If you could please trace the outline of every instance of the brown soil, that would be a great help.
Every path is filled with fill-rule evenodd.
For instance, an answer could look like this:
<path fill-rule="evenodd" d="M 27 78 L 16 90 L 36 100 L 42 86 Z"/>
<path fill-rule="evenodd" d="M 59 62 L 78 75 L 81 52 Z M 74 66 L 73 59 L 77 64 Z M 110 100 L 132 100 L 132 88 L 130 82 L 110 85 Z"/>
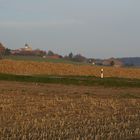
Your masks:
<path fill-rule="evenodd" d="M 123 140 L 135 138 L 140 138 L 140 88 L 106 88 L 99 86 L 90 87 L 86 86 L 80 86 L 53 84 L 22 83 L 18 82 L 12 82 L 0 81 L 0 140 L 21 140 L 48 140 L 52 139 L 57 140 L 57 139 L 68 140 L 76 140 L 80 139 L 89 140 L 95 139 L 96 140 Z"/>
<path fill-rule="evenodd" d="M 42 96 L 51 96 L 53 97 L 54 95 L 78 97 L 86 95 L 85 96 L 103 97 L 121 97 L 121 96 L 130 94 L 134 96 L 140 97 L 140 88 L 107 88 L 100 86 L 95 86 L 91 87 L 87 86 L 80 86 L 70 85 L 52 84 L 46 84 L 30 83 L 20 82 L 16 82 L 0 81 L 0 94 L 4 93 L 19 94 L 25 94 L 37 96 L 39 95 Z"/>

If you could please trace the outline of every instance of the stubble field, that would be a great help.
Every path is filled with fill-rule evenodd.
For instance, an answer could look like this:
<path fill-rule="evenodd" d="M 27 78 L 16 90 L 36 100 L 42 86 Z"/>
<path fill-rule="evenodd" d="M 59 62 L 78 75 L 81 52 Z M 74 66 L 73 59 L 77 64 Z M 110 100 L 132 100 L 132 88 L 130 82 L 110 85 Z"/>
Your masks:
<path fill-rule="evenodd" d="M 113 140 L 138 139 L 140 138 L 140 88 L 115 88 L 109 87 L 107 88 L 99 86 L 78 86 L 72 85 L 50 84 L 26 83 L 14 82 L 10 82 L 0 81 L 0 140 L 67 140 Z"/>
<path fill-rule="evenodd" d="M 106 67 L 95 66 L 85 65 L 77 65 L 62 63 L 41 62 L 27 61 L 23 61 L 5 60 L 1 60 L 0 63 L 0 73 L 4 73 L 21 74 L 25 74 L 29 75 L 33 74 L 37 74 L 56 75 L 71 75 L 90 76 L 94 76 L 99 77 L 101 68 L 104 68 L 104 73 L 105 77 L 112 77 L 131 78 L 135 78 L 140 79 L 140 69 L 138 68 L 124 68 Z"/>

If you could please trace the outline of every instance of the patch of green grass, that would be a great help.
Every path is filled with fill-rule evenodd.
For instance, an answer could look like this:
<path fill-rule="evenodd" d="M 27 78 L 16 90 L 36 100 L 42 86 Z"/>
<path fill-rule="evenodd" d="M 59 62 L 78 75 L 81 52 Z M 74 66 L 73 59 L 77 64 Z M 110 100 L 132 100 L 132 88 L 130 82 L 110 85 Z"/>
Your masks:
<path fill-rule="evenodd" d="M 25 61 L 32 61 L 41 62 L 45 62 L 60 63 L 74 64 L 78 65 L 76 64 L 81 65 L 90 65 L 90 64 L 82 62 L 76 62 L 68 60 L 62 58 L 58 59 L 49 58 L 45 58 L 38 56 L 16 56 L 10 55 L 8 56 L 4 56 L 4 59 L 18 60 L 22 61 L 20 60 Z"/>
<path fill-rule="evenodd" d="M 54 76 L 34 75 L 28 76 L 22 75 L 4 74 L 1 73 L 0 76 L 0 80 L 12 81 L 27 82 L 44 83 L 53 83 L 57 84 L 76 85 L 95 86 L 100 85 L 100 86 L 111 87 L 140 87 L 140 80 L 138 79 L 134 79 L 116 78 L 107 78 L 101 79 L 97 77 L 87 76 Z"/>

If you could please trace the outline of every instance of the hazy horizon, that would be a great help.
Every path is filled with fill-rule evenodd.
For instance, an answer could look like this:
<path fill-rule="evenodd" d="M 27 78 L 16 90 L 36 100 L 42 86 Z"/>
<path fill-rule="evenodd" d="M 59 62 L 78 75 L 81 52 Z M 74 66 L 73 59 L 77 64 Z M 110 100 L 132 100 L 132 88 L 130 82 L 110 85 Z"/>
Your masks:
<path fill-rule="evenodd" d="M 51 50 L 62 55 L 72 52 L 75 54 L 79 53 L 87 57 L 101 58 L 118 57 L 140 57 L 140 38 L 139 40 L 140 32 L 140 17 L 139 15 L 140 11 L 139 4 L 140 6 L 140 1 L 136 0 L 119 0 L 115 1 L 109 0 L 104 1 L 94 0 L 58 0 L 60 1 L 54 0 L 39 0 L 41 1 L 33 0 L 11 0 L 0 0 L 0 40 L 6 47 L 14 49 L 23 47 L 26 42 L 34 48 L 39 48 L 45 50 Z"/>

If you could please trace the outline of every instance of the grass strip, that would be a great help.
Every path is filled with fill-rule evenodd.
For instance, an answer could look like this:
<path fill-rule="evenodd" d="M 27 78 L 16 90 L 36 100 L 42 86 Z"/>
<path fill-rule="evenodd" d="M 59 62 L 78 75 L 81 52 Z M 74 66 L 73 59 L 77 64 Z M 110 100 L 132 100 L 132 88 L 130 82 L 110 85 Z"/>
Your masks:
<path fill-rule="evenodd" d="M 140 80 L 138 79 L 134 79 L 118 78 L 112 77 L 114 78 L 107 78 L 101 79 L 97 77 L 89 76 L 57 76 L 39 75 L 29 75 L 31 76 L 22 75 L 6 74 L 0 73 L 0 80 L 11 81 L 28 82 L 45 83 L 65 84 L 68 85 L 80 85 L 91 86 L 98 85 L 108 87 L 140 87 Z"/>

